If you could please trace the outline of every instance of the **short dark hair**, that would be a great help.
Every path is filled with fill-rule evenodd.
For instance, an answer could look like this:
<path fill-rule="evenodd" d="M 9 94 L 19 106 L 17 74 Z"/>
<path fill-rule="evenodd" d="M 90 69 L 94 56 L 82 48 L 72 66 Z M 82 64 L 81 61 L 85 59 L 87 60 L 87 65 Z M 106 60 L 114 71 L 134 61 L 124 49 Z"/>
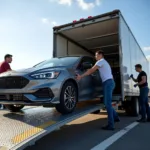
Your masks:
<path fill-rule="evenodd" d="M 97 52 L 96 50 L 96 53 L 101 54 L 103 56 L 104 56 L 104 52 L 102 50 L 98 50 Z"/>
<path fill-rule="evenodd" d="M 142 69 L 142 65 L 140 64 L 136 64 L 135 67 L 138 68 Z"/>
<path fill-rule="evenodd" d="M 10 54 L 6 54 L 4 57 L 5 61 L 7 57 L 8 58 L 12 57 L 12 55 Z"/>

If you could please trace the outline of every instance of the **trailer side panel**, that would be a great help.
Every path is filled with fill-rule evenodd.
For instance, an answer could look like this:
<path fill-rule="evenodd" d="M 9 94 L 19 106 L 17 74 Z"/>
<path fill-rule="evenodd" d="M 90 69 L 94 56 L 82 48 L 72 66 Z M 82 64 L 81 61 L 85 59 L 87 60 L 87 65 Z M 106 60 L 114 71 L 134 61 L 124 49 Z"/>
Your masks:
<path fill-rule="evenodd" d="M 138 74 L 135 70 L 135 65 L 137 64 L 141 64 L 143 68 L 144 71 L 148 74 L 149 74 L 149 64 L 142 50 L 136 40 L 127 24 L 122 16 L 120 18 L 120 26 L 121 38 L 122 50 L 123 56 L 122 63 L 123 67 L 122 65 L 123 71 L 122 69 L 123 75 L 123 82 L 124 82 L 123 86 L 125 94 L 125 96 L 135 96 L 139 95 L 139 88 L 134 88 L 134 86 L 133 85 L 135 84 L 129 77 L 132 73 L 136 79 L 138 75 Z"/>

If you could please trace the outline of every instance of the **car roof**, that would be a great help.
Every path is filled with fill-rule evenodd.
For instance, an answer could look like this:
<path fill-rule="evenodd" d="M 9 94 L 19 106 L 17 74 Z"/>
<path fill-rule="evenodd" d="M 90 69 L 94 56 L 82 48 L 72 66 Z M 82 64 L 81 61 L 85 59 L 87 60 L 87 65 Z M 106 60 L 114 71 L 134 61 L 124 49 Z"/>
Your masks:
<path fill-rule="evenodd" d="M 57 58 L 59 59 L 60 58 L 73 57 L 78 57 L 79 59 L 79 60 L 83 58 L 83 57 L 87 57 L 94 58 L 94 57 L 87 55 L 79 55 L 81 56 L 77 55 L 70 55 L 68 56 L 57 57 L 53 57 L 49 59 L 47 59 L 39 63 L 39 64 L 45 61 L 47 61 L 51 59 L 56 59 L 54 58 L 58 59 Z"/>
<path fill-rule="evenodd" d="M 70 55 L 68 56 L 56 57 L 53 58 L 59 58 L 72 57 L 77 57 L 81 58 L 85 57 L 89 57 L 94 58 L 92 56 L 86 55 L 79 55 L 81 56 L 77 55 Z"/>

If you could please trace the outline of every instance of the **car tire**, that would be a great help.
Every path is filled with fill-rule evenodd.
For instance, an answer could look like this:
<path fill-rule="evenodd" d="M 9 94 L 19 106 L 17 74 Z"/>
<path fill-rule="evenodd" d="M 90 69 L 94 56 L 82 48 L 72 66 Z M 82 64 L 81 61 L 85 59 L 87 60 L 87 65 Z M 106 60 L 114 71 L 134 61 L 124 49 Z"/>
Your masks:
<path fill-rule="evenodd" d="M 60 99 L 60 104 L 57 104 L 55 107 L 58 112 L 62 114 L 68 114 L 73 112 L 76 106 L 78 99 L 77 88 L 74 83 L 69 81 L 70 82 L 66 82 L 63 87 L 61 92 Z"/>
<path fill-rule="evenodd" d="M 126 105 L 125 109 L 127 116 L 134 116 L 132 117 L 136 116 L 134 117 L 138 116 L 140 111 L 139 110 L 139 102 L 137 97 L 133 97 L 131 101 L 126 101 Z"/>
<path fill-rule="evenodd" d="M 13 112 L 17 112 L 21 110 L 24 106 L 25 105 L 4 105 L 6 108 Z"/>

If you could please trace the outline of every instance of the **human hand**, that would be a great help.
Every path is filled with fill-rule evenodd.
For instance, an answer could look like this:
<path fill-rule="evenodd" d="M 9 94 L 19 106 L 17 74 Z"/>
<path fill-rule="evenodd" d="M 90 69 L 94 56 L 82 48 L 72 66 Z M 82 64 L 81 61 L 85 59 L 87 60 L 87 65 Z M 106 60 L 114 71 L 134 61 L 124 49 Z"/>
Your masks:
<path fill-rule="evenodd" d="M 132 75 L 131 73 L 130 78 L 133 78 L 133 74 Z"/>
<path fill-rule="evenodd" d="M 135 89 L 138 85 L 136 84 L 134 85 Z"/>
<path fill-rule="evenodd" d="M 78 74 L 77 73 L 76 78 L 77 80 L 81 80 L 82 76 Z"/>

